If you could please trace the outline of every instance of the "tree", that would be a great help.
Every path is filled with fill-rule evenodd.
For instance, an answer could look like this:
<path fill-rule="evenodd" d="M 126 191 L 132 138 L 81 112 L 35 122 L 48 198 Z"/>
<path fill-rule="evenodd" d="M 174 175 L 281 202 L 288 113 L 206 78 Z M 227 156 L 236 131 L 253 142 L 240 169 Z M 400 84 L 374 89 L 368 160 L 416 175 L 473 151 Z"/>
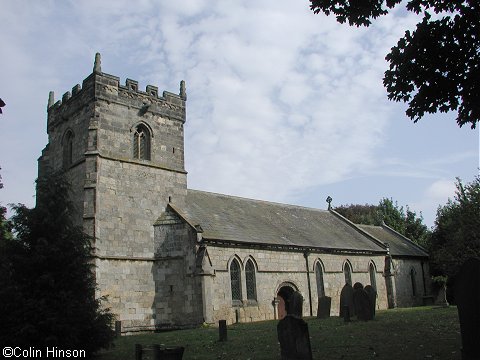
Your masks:
<path fill-rule="evenodd" d="M 11 236 L 11 227 L 9 222 L 6 217 L 7 212 L 7 208 L 5 207 L 0 203 L 0 240 L 8 238 L 12 237 Z M 3 187 L 2 178 L 0 174 L 0 189 L 4 188 Z"/>
<path fill-rule="evenodd" d="M 23 348 L 34 347 L 38 349 L 55 346 L 61 349 L 83 349 L 89 355 L 103 347 L 107 347 L 113 338 L 112 322 L 113 316 L 108 310 L 101 307 L 101 299 L 95 299 L 95 280 L 93 270 L 91 239 L 78 227 L 74 226 L 70 219 L 71 205 L 68 199 L 69 186 L 63 176 L 48 176 L 37 181 L 37 206 L 31 210 L 20 204 L 13 207 L 15 213 L 12 218 L 15 237 L 11 239 L 0 239 L 0 297 L 2 326 L 0 328 L 0 343 Z"/>
<path fill-rule="evenodd" d="M 417 216 L 416 212 L 412 211 L 407 207 L 407 211 L 405 215 L 403 207 L 399 206 L 397 202 L 394 203 L 392 199 L 384 198 L 376 205 L 343 205 L 334 209 L 351 221 L 358 224 L 373 225 L 380 226 L 383 222 L 390 227 L 420 245 L 424 247 L 428 248 L 429 237 L 430 233 L 426 225 L 423 224 L 423 218 L 421 214 Z"/>
<path fill-rule="evenodd" d="M 451 278 L 457 273 L 460 267 L 468 258 L 473 257 L 480 258 L 480 176 L 477 176 L 473 182 L 465 185 L 458 178 L 456 184 L 456 189 L 454 200 L 449 200 L 447 204 L 438 208 L 434 229 L 432 235 L 431 251 L 433 272 L 437 275 L 445 275 Z"/>
<path fill-rule="evenodd" d="M 406 9 L 417 14 L 423 13 L 423 18 L 414 31 L 407 30 L 405 34 L 392 49 L 385 59 L 390 63 L 383 80 L 390 100 L 408 102 L 407 116 L 416 122 L 427 113 L 446 112 L 453 110 L 458 111 L 457 124 L 461 127 L 468 123 L 473 130 L 480 120 L 480 48 L 480 2 L 476 0 L 450 1 L 441 0 L 409 0 L 406 5 Z M 310 8 L 316 13 L 334 14 L 339 22 L 359 26 L 369 26 L 374 19 L 386 14 L 399 4 L 401 0 L 311 0 Z M 436 14 L 432 17 L 432 11 Z"/>
<path fill-rule="evenodd" d="M 363 205 L 355 204 L 349 205 L 342 205 L 333 209 L 337 212 L 351 221 L 357 224 L 376 225 L 378 226 L 382 224 L 382 215 L 379 210 L 378 206 L 367 204 Z"/>

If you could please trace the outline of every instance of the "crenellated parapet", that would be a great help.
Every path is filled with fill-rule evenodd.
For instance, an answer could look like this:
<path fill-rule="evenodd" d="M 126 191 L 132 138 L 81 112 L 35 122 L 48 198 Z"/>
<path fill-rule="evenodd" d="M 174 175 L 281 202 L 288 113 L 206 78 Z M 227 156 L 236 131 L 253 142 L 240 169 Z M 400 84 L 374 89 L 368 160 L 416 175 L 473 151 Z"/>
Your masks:
<path fill-rule="evenodd" d="M 165 90 L 160 96 L 158 87 L 153 85 L 147 85 L 145 91 L 140 90 L 138 81 L 127 78 L 124 85 L 120 85 L 120 78 L 116 76 L 105 73 L 101 71 L 101 58 L 99 53 L 97 53 L 95 59 L 93 71 L 88 77 L 83 80 L 82 85 L 78 84 L 73 87 L 71 91 L 65 92 L 60 100 L 55 101 L 54 91 L 49 92 L 48 104 L 47 108 L 48 112 L 48 127 L 55 126 L 59 121 L 63 121 L 69 118 L 72 113 L 78 112 L 80 108 L 89 104 L 94 100 L 102 100 L 108 103 L 113 103 L 126 106 L 129 108 L 138 109 L 139 113 L 144 114 L 148 112 L 158 116 L 178 121 L 185 122 L 185 105 L 186 99 L 185 82 L 181 80 L 180 87 L 180 92 L 177 94 Z"/>

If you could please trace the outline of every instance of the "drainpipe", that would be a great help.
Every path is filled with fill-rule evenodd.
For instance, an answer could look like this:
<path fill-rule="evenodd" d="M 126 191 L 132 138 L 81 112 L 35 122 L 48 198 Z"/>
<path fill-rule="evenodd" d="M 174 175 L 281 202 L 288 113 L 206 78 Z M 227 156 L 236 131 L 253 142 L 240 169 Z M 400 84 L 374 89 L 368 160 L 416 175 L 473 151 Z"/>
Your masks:
<path fill-rule="evenodd" d="M 303 255 L 304 255 L 306 262 L 307 278 L 308 290 L 309 300 L 310 316 L 313 316 L 312 301 L 311 287 L 310 280 L 309 266 L 308 257 L 309 254 L 308 251 L 305 251 Z"/>

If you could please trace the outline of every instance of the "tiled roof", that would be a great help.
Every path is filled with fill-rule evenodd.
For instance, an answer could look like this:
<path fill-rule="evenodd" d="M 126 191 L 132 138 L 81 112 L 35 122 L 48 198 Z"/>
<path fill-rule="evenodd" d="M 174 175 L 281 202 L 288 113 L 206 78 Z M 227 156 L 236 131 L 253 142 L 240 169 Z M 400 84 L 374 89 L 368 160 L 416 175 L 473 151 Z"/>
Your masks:
<path fill-rule="evenodd" d="M 239 243 L 303 247 L 322 249 L 328 251 L 361 251 L 385 253 L 385 248 L 379 245 L 369 237 L 363 234 L 353 225 L 330 211 L 242 198 L 231 196 L 188 189 L 185 207 L 170 206 L 192 226 L 200 225 L 203 230 L 202 237 L 207 240 L 229 241 Z"/>
<path fill-rule="evenodd" d="M 385 225 L 381 226 L 365 225 L 356 225 L 376 238 L 383 242 L 388 244 L 390 248 L 390 252 L 392 256 L 421 257 L 428 257 L 428 253 L 421 247 L 417 245 L 407 238 Z"/>

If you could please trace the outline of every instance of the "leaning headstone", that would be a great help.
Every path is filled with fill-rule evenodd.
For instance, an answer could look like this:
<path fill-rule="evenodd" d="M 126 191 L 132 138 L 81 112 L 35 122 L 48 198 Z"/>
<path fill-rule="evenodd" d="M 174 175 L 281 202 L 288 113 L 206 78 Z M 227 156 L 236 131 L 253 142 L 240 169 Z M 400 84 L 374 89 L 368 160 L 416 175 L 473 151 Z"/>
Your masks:
<path fill-rule="evenodd" d="M 354 291 L 351 285 L 347 283 L 348 284 L 345 284 L 341 291 L 340 298 L 340 317 L 346 318 L 345 317 L 345 307 L 348 307 L 349 312 L 349 316 L 353 316 L 355 314 L 354 310 L 353 297 L 353 291 Z"/>
<path fill-rule="evenodd" d="M 362 288 L 357 287 L 354 291 L 353 298 L 354 305 L 355 309 L 355 313 L 358 320 L 367 321 L 373 319 L 370 301 L 369 297 L 366 291 Z"/>
<path fill-rule="evenodd" d="M 462 266 L 455 280 L 455 299 L 457 306 L 459 317 L 462 341 L 462 360 L 467 360 L 480 359 L 480 346 L 479 342 L 480 338 L 480 259 L 476 258 L 469 258 Z"/>
<path fill-rule="evenodd" d="M 370 285 L 366 285 L 364 289 L 367 293 L 369 298 L 371 309 L 372 320 L 374 317 L 375 319 L 376 303 L 377 293 L 375 289 Z"/>
<path fill-rule="evenodd" d="M 296 314 L 300 313 L 303 305 L 303 297 L 298 292 L 294 292 L 289 299 L 285 299 L 287 304 L 287 314 L 283 319 L 278 322 L 277 329 L 277 334 L 280 345 L 281 355 L 281 360 L 289 360 L 293 359 L 304 360 L 312 360 L 312 356 L 308 325 L 301 317 Z"/>
<path fill-rule="evenodd" d="M 318 298 L 317 318 L 321 318 L 321 319 L 330 317 L 331 303 L 331 297 L 325 296 L 323 296 Z"/>

